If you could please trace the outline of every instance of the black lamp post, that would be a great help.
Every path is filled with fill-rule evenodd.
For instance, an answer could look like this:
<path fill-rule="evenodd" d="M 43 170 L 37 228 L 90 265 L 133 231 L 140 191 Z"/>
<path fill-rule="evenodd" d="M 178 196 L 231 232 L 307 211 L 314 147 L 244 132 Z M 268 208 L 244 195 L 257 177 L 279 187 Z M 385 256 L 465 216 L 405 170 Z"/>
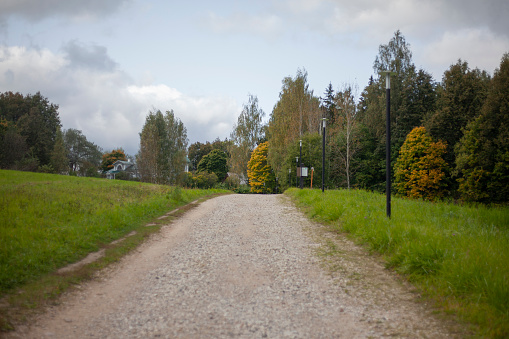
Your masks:
<path fill-rule="evenodd" d="M 302 166 L 302 140 L 298 141 L 300 142 L 300 172 L 301 170 L 300 177 L 300 189 L 303 189 L 303 183 Z"/>
<path fill-rule="evenodd" d="M 296 175 L 296 187 L 298 187 L 299 169 L 297 168 L 299 167 L 298 160 L 299 162 L 299 157 L 296 157 L 296 168 L 297 166 Z"/>
<path fill-rule="evenodd" d="M 391 147 L 391 131 L 390 106 L 390 76 L 397 74 L 394 72 L 384 71 L 379 73 L 386 76 L 386 214 L 389 219 L 391 216 L 391 163 L 390 159 Z"/>
<path fill-rule="evenodd" d="M 325 169 L 325 144 L 326 122 L 327 118 L 323 118 L 322 140 L 322 194 L 324 191 L 324 187 Z"/>

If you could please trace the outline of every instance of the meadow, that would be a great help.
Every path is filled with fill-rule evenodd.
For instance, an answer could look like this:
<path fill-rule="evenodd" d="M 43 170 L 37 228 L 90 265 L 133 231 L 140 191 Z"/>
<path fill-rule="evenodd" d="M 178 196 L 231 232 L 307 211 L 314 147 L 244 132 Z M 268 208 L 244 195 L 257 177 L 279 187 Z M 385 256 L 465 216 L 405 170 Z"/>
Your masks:
<path fill-rule="evenodd" d="M 28 283 L 36 281 L 42 276 L 83 258 L 89 253 L 96 251 L 112 241 L 120 238 L 173 209 L 202 197 L 225 191 L 215 190 L 189 190 L 166 186 L 124 181 L 76 177 L 46 174 L 0 170 L 0 296 Z"/>
<path fill-rule="evenodd" d="M 322 192 L 318 190 L 300 190 L 294 188 L 284 192 L 313 219 L 325 224 L 334 232 L 347 234 L 374 253 L 381 254 L 388 268 L 393 269 L 417 286 L 427 298 L 445 313 L 455 314 L 467 322 L 475 325 L 481 336 L 491 337 L 509 337 L 509 207 L 465 206 L 442 202 L 437 203 L 397 198 L 392 198 L 392 214 L 390 220 L 385 213 L 385 195 L 357 190 L 339 190 Z"/>

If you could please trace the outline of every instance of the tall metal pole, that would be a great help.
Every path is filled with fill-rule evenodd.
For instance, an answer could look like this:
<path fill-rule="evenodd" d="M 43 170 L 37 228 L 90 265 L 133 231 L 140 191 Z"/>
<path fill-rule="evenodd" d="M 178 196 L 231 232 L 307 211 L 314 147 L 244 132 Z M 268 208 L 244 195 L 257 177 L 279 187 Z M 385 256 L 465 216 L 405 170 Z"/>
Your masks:
<path fill-rule="evenodd" d="M 386 213 L 388 218 L 392 217 L 391 216 L 391 161 L 390 157 L 391 149 L 391 130 L 390 126 L 391 122 L 390 115 L 390 76 L 396 74 L 395 72 L 385 71 L 381 73 L 386 75 L 386 80 Z"/>
<path fill-rule="evenodd" d="M 300 140 L 300 167 L 301 171 L 300 176 L 300 189 L 303 189 L 303 183 L 302 166 L 302 140 Z"/>
<path fill-rule="evenodd" d="M 326 122 L 327 118 L 323 118 L 323 122 L 322 139 L 322 193 L 324 193 L 324 187 L 325 169 L 325 144 Z"/>
<path fill-rule="evenodd" d="M 296 187 L 298 187 L 299 170 L 299 165 L 298 160 L 299 162 L 299 157 L 296 157 L 296 168 L 297 166 L 296 173 Z"/>

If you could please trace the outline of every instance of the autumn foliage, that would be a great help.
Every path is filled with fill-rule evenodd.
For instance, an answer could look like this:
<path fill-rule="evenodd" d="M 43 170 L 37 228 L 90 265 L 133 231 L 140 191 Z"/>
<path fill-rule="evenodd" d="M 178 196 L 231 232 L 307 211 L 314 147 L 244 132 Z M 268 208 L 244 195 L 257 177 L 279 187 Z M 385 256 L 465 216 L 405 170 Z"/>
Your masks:
<path fill-rule="evenodd" d="M 446 150 L 446 145 L 443 141 L 434 142 L 424 127 L 415 127 L 408 135 L 400 150 L 395 167 L 395 185 L 399 193 L 414 198 L 421 198 L 433 201 L 442 197 L 446 186 L 445 180 L 446 163 L 443 157 Z"/>
<path fill-rule="evenodd" d="M 272 193 L 275 183 L 275 177 L 270 166 L 267 161 L 267 157 L 269 145 L 267 141 L 258 145 L 258 147 L 253 151 L 250 159 L 248 163 L 248 167 L 247 172 L 251 188 L 251 193 Z"/>

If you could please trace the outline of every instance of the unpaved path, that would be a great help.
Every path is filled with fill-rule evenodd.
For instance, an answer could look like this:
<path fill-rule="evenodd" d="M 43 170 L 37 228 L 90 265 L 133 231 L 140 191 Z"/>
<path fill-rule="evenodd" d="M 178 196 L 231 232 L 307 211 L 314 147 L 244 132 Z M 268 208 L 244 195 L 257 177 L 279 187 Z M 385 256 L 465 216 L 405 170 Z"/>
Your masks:
<path fill-rule="evenodd" d="M 417 296 L 396 279 L 371 257 L 347 240 L 325 239 L 327 235 L 319 232 L 321 226 L 311 223 L 282 196 L 228 195 L 208 200 L 167 226 L 155 237 L 145 243 L 134 253 L 126 257 L 118 264 L 100 273 L 100 277 L 63 297 L 60 305 L 50 309 L 30 326 L 8 335 L 19 338 L 193 338 L 360 338 L 379 337 L 438 338 L 455 336 L 444 322 L 431 315 L 431 310 L 421 302 L 416 301 Z M 327 256 L 331 250 L 341 253 L 340 258 Z"/>

